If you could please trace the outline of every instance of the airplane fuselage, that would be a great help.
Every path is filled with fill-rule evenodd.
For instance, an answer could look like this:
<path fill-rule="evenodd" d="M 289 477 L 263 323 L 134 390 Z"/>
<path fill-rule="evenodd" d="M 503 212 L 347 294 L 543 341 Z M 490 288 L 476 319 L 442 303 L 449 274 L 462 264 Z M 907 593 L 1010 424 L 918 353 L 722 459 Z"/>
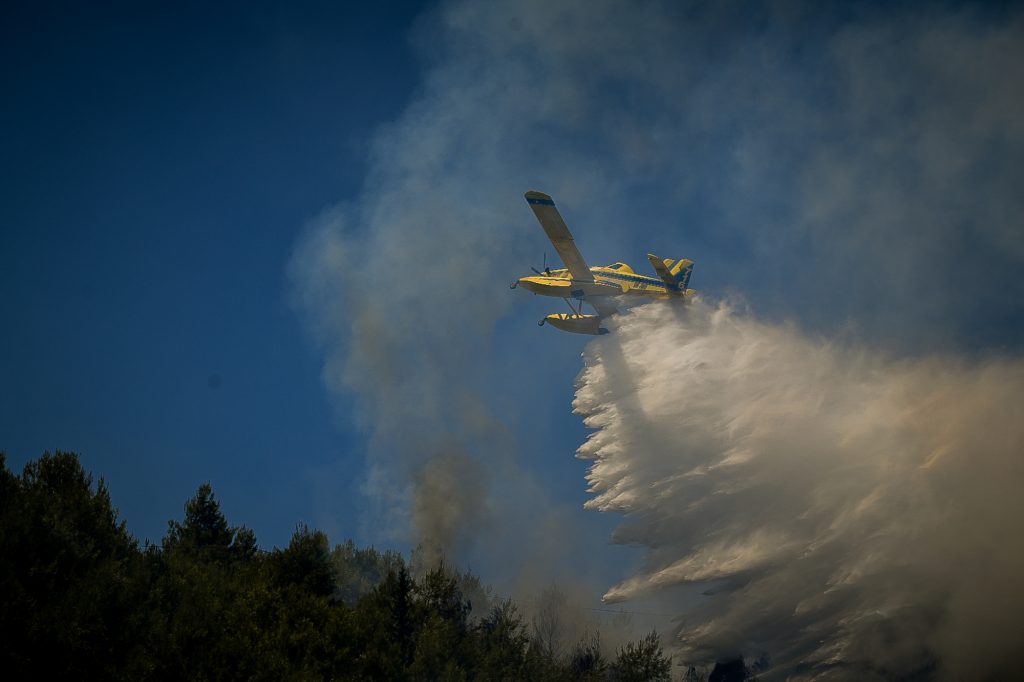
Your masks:
<path fill-rule="evenodd" d="M 622 263 L 617 263 L 611 266 L 589 268 L 594 278 L 595 282 L 584 282 L 572 279 L 567 269 L 550 270 L 540 275 L 523 277 L 517 280 L 517 285 L 536 294 L 564 298 L 582 299 L 592 296 L 617 296 L 622 295 L 643 296 L 662 299 L 686 296 L 685 290 L 671 289 L 661 279 L 637 274 L 629 266 Z"/>

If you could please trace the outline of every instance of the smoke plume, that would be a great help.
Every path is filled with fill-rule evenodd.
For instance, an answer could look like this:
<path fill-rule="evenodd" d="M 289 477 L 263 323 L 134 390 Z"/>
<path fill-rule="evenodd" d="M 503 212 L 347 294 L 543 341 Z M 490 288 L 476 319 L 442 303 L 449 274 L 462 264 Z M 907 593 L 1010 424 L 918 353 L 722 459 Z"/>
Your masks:
<path fill-rule="evenodd" d="M 653 2 L 537 0 L 482 3 L 454 0 L 427 11 L 412 39 L 424 65 L 423 81 L 405 109 L 369 142 L 365 186 L 308 228 L 290 263 L 294 299 L 324 351 L 326 385 L 355 410 L 366 435 L 366 539 L 421 542 L 435 555 L 476 553 L 500 566 L 523 565 L 539 585 L 611 564 L 609 550 L 589 544 L 562 486 L 548 483 L 561 445 L 536 438 L 569 429 L 568 388 L 582 342 L 532 325 L 552 308 L 506 288 L 549 248 L 521 196 L 529 188 L 553 194 L 590 263 L 644 262 L 644 253 L 693 258 L 697 289 L 741 291 L 763 321 L 726 309 L 645 307 L 621 318 L 613 334 L 588 346 L 576 406 L 596 432 L 580 452 L 593 460 L 591 508 L 627 513 L 614 539 L 648 548 L 648 570 L 613 587 L 609 600 L 680 594 L 679 583 L 702 585 L 681 593 L 682 643 L 694 658 L 765 649 L 783 669 L 842 676 L 846 665 L 895 677 L 930 662 L 950 677 L 1005 663 L 1020 610 L 1020 527 L 1020 362 L 1014 358 L 1024 341 L 1024 192 L 1024 17 L 1018 7 L 790 2 Z"/>
<path fill-rule="evenodd" d="M 684 659 L 768 651 L 780 670 L 806 679 L 902 678 L 931 670 L 948 679 L 999 677 L 1016 666 L 1024 630 L 1024 534 L 1021 525 L 1024 514 L 1024 360 L 969 361 L 944 355 L 899 361 L 855 344 L 839 345 L 803 334 L 796 327 L 767 324 L 727 307 L 698 303 L 685 310 L 651 303 L 622 317 L 612 334 L 588 345 L 574 405 L 594 432 L 577 454 L 593 462 L 588 478 L 593 495 L 587 507 L 626 515 L 614 539 L 648 548 L 648 569 L 610 589 L 605 600 L 620 601 L 679 584 L 696 584 L 710 593 L 685 606 L 679 632 Z"/>

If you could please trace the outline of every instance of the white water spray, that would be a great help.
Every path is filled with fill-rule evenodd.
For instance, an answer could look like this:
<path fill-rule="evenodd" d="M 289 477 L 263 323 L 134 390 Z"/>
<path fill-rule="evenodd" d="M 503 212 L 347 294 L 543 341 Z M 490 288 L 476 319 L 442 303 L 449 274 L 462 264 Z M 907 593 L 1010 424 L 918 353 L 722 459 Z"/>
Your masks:
<path fill-rule="evenodd" d="M 608 590 L 606 601 L 622 601 L 688 583 L 712 593 L 680 604 L 679 640 L 685 660 L 769 652 L 778 671 L 808 679 L 872 679 L 934 672 L 945 678 L 978 678 L 1008 670 L 1023 642 L 1024 594 L 1017 582 L 1024 573 L 1024 400 L 1024 362 L 1016 358 L 976 362 L 945 356 L 903 361 L 805 336 L 795 328 L 762 323 L 733 309 L 698 303 L 688 308 L 651 303 L 623 316 L 613 333 L 588 345 L 574 405 L 593 432 L 577 456 L 594 461 L 588 477 L 593 495 L 587 507 L 626 515 L 615 540 L 648 548 L 647 570 Z"/>

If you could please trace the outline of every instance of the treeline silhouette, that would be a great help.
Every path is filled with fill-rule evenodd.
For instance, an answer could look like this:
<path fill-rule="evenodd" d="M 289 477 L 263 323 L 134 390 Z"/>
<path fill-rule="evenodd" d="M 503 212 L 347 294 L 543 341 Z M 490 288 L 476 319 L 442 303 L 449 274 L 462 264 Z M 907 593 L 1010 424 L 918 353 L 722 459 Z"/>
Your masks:
<path fill-rule="evenodd" d="M 670 664 L 654 632 L 606 657 L 594 637 L 559 655 L 532 630 L 511 600 L 491 600 L 477 577 L 442 566 L 416 572 L 399 553 L 358 548 L 350 541 L 331 548 L 325 533 L 300 525 L 285 549 L 261 550 L 251 529 L 228 524 L 209 484 L 203 484 L 185 506 L 184 519 L 171 522 L 162 543 L 141 546 L 118 517 L 102 478 L 95 484 L 75 453 L 55 452 L 26 465 L 21 475 L 12 474 L 0 452 L 0 668 L 5 679 L 348 680 L 669 680 Z"/>

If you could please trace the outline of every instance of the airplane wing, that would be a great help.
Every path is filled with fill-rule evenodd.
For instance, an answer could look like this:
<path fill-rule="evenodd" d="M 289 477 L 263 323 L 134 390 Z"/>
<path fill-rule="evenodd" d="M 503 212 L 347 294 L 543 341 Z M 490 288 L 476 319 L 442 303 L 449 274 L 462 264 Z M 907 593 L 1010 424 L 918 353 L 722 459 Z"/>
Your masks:
<path fill-rule="evenodd" d="M 538 220 L 575 281 L 594 282 L 594 277 L 575 244 L 573 238 L 550 196 L 539 191 L 527 191 L 525 197 Z"/>

